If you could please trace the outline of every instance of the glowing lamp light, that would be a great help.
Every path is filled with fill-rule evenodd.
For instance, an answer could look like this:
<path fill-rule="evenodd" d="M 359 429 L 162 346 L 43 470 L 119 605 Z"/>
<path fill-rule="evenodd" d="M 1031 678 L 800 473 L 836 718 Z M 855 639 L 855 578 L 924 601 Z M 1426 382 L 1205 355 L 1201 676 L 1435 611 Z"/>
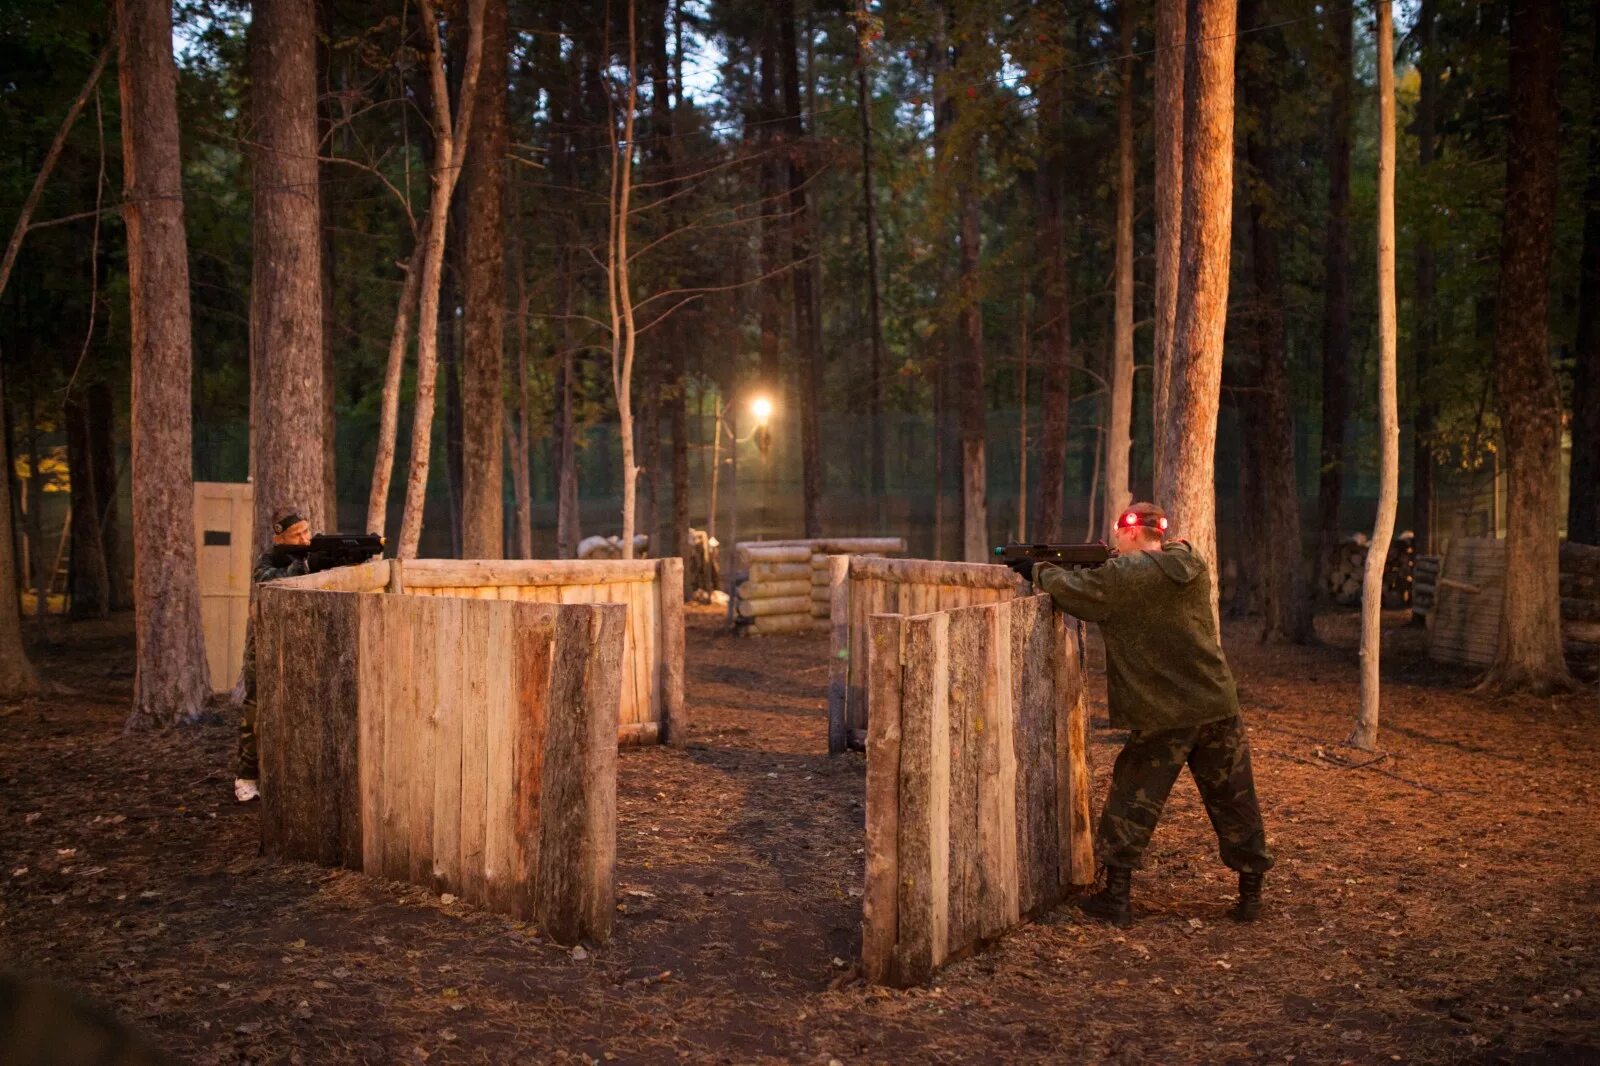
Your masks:
<path fill-rule="evenodd" d="M 773 410 L 773 404 L 769 398 L 762 396 L 754 399 L 751 404 L 751 410 L 758 422 L 764 425 L 770 418 Z"/>

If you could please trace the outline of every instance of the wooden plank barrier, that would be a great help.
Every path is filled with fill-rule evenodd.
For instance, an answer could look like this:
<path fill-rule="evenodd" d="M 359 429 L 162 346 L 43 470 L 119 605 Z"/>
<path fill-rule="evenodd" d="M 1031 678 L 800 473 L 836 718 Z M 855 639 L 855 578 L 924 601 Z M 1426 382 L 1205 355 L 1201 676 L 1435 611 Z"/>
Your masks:
<path fill-rule="evenodd" d="M 687 743 L 690 729 L 683 693 L 683 562 L 677 557 L 647 560 L 414 560 L 401 563 L 384 559 L 278 582 L 281 587 L 357 592 L 393 591 L 416 597 L 447 597 L 556 604 L 619 603 L 627 606 L 623 654 L 624 672 L 620 694 L 618 740 L 621 745 L 665 743 L 679 748 Z"/>
<path fill-rule="evenodd" d="M 873 614 L 867 625 L 866 683 L 873 699 L 867 734 L 866 880 L 863 898 L 863 968 L 872 983 L 903 985 L 926 982 L 938 968 L 1040 914 L 1095 877 L 1090 824 L 1087 724 L 1078 625 L 1053 611 L 1047 595 L 917 614 Z"/>
<path fill-rule="evenodd" d="M 903 537 L 861 537 L 742 542 L 735 546 L 735 569 L 739 577 L 734 586 L 734 623 L 741 633 L 760 634 L 828 631 L 831 623 L 830 559 L 837 556 L 901 554 L 907 549 Z"/>
<path fill-rule="evenodd" d="M 867 678 L 868 619 L 874 614 L 891 613 L 914 615 L 978 604 L 1003 602 L 1016 596 L 1023 584 L 1010 568 L 994 564 L 951 563 L 919 560 L 832 556 L 828 573 L 830 638 L 829 749 L 834 755 L 850 748 L 862 749 L 866 741 L 871 693 Z"/>
<path fill-rule="evenodd" d="M 614 910 L 616 744 L 627 604 L 560 604 L 320 590 L 279 583 L 262 586 L 258 599 L 258 728 L 262 758 L 262 848 L 270 855 L 345 867 L 457 894 L 474 904 L 536 923 L 554 941 L 565 943 L 608 938 Z"/>

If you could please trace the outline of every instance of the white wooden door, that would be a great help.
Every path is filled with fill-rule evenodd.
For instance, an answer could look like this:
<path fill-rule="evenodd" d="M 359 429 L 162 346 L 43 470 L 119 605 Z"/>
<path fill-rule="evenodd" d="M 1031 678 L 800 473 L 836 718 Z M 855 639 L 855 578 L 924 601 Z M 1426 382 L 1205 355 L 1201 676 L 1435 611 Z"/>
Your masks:
<path fill-rule="evenodd" d="M 203 627 L 212 689 L 223 693 L 233 688 L 241 668 L 249 604 L 253 508 L 253 488 L 251 484 L 195 482 L 195 529 Z"/>

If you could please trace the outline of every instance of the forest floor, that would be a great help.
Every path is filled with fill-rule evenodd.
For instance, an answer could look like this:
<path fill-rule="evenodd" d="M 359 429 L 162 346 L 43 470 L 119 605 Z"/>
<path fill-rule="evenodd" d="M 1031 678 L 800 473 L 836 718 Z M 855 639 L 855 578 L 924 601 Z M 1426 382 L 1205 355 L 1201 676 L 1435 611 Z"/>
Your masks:
<path fill-rule="evenodd" d="M 863 863 L 863 758 L 825 755 L 826 638 L 735 639 L 720 632 L 715 611 L 690 611 L 687 684 L 697 735 L 688 750 L 625 750 L 619 763 L 618 926 L 607 946 L 569 952 L 529 928 L 406 885 L 258 857 L 258 808 L 231 799 L 233 721 L 165 734 L 122 734 L 133 676 L 130 620 L 70 625 L 35 656 L 45 677 L 74 691 L 0 707 L 0 965 L 83 989 L 183 1061 L 222 1062 L 958 1062 L 963 1061 L 1600 1062 L 1600 711 L 1593 691 L 1554 700 L 1478 696 L 1459 673 L 1426 663 L 1421 632 L 1387 618 L 1382 763 L 1354 770 L 1337 764 L 1358 697 L 1355 614 L 1321 616 L 1318 647 L 1262 648 L 1247 623 L 1230 624 L 1226 639 L 1241 686 L 1269 836 L 1278 857 L 1261 923 L 1239 928 L 1224 917 L 1233 892 L 1191 781 L 1180 781 L 1134 889 L 1138 923 L 1124 931 L 1087 922 L 1068 905 L 941 973 L 933 987 L 902 992 L 865 987 L 856 977 Z M 1098 804 L 1121 736 L 1104 728 L 1103 679 L 1095 673 L 1092 741 Z"/>

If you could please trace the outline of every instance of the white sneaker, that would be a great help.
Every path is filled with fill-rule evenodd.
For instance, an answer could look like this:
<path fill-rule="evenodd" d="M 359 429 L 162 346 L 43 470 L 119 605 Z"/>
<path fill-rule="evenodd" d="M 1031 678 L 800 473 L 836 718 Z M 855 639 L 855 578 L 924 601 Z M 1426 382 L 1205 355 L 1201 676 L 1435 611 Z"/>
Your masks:
<path fill-rule="evenodd" d="M 260 794 L 257 781 L 252 779 L 236 778 L 234 785 L 235 796 L 238 802 L 244 803 L 259 799 Z"/>

